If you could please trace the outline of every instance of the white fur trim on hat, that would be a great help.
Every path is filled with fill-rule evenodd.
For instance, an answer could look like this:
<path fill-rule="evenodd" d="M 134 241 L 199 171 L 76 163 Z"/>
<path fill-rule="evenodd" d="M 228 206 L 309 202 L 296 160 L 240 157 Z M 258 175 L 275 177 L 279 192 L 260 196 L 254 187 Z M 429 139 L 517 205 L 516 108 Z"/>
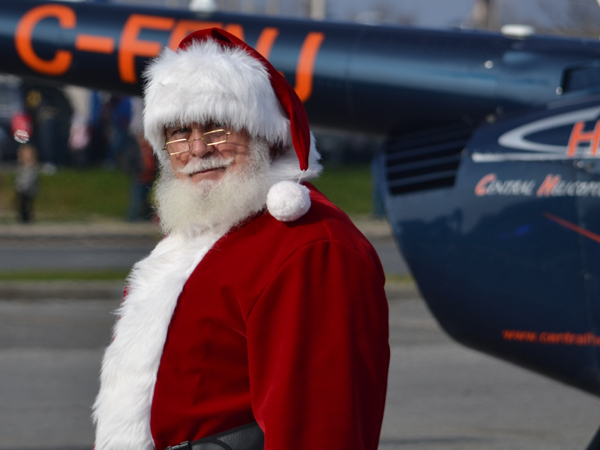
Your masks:
<path fill-rule="evenodd" d="M 226 47 L 211 40 L 195 42 L 186 48 L 176 51 L 166 48 L 149 66 L 144 75 L 146 80 L 145 91 L 144 124 L 145 135 L 161 161 L 166 161 L 167 155 L 163 150 L 165 139 L 164 126 L 205 122 L 213 120 L 237 130 L 246 130 L 252 137 L 261 138 L 272 144 L 287 147 L 291 145 L 289 120 L 285 115 L 274 93 L 265 67 L 242 49 Z"/>

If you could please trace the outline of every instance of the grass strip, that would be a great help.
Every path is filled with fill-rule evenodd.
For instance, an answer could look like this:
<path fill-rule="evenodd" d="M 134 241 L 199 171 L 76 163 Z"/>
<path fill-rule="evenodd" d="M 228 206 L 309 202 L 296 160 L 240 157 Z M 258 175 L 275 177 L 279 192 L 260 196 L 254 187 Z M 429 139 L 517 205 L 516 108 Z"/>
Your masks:
<path fill-rule="evenodd" d="M 34 201 L 34 220 L 39 221 L 91 221 L 102 217 L 109 218 L 125 219 L 129 197 L 129 186 L 130 182 L 126 174 L 116 171 L 110 171 L 99 169 L 80 169 L 64 168 L 51 175 L 41 173 L 39 183 L 39 192 Z M 0 194 L 0 202 L 5 212 L 10 211 L 8 218 L 16 217 L 16 196 L 14 188 L 15 173 L 6 173 L 2 175 Z"/>
<path fill-rule="evenodd" d="M 62 168 L 52 175 L 41 174 L 39 193 L 34 202 L 34 221 L 66 222 L 75 221 L 92 221 L 103 218 L 120 219 L 125 220 L 129 200 L 130 180 L 125 173 L 118 171 L 110 171 L 99 168 L 84 169 Z M 368 215 L 371 211 L 371 173 L 369 164 L 326 165 L 322 175 L 313 182 L 330 200 L 349 215 Z M 14 222 L 16 215 L 16 208 L 14 184 L 15 174 L 7 171 L 0 176 L 0 223 Z"/>
<path fill-rule="evenodd" d="M 372 211 L 372 190 L 371 173 L 369 164 L 354 164 L 350 165 L 334 166 L 325 165 L 323 174 L 312 183 L 335 204 L 346 213 L 352 215 L 369 215 Z"/>
<path fill-rule="evenodd" d="M 411 275 L 391 274 L 386 274 L 386 284 L 391 284 L 410 285 L 414 284 L 414 279 Z"/>

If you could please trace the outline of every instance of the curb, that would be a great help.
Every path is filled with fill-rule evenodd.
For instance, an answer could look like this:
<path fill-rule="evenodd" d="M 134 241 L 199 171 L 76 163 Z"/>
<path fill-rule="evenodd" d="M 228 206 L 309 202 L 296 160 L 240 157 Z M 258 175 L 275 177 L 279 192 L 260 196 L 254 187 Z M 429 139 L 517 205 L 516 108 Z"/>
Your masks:
<path fill-rule="evenodd" d="M 406 300 L 423 299 L 423 298 L 417 286 L 414 282 L 412 283 L 391 283 L 387 282 L 385 288 L 385 290 L 388 301 L 402 300 Z"/>
<path fill-rule="evenodd" d="M 34 282 L 6 281 L 0 283 L 0 300 L 28 300 L 63 299 L 122 299 L 125 282 L 115 281 L 60 281 Z M 422 297 L 415 283 L 406 284 L 402 283 L 389 283 L 384 287 L 389 301 L 422 299 Z"/>
<path fill-rule="evenodd" d="M 135 223 L 121 222 L 104 222 L 82 223 L 71 222 L 63 223 L 46 223 L 42 222 L 25 225 L 21 224 L 6 224 L 0 225 L 0 240 L 13 240 L 18 241 L 44 239 L 71 239 L 75 240 L 88 239 L 107 239 L 141 238 L 156 241 L 160 240 L 161 234 L 158 224 L 151 222 L 139 222 Z M 393 239 L 393 234 L 389 224 L 386 220 L 368 219 L 362 218 L 351 219 L 359 230 L 370 240 L 375 241 Z"/>
<path fill-rule="evenodd" d="M 0 300 L 30 300 L 53 299 L 119 299 L 123 297 L 124 282 L 115 281 L 101 282 L 90 282 L 52 281 L 50 282 L 0 282 Z"/>
<path fill-rule="evenodd" d="M 35 223 L 26 225 L 20 224 L 16 224 L 0 225 L 0 239 L 9 239 L 20 240 L 45 238 L 68 239 L 90 239 L 113 238 L 126 238 L 139 237 L 158 240 L 160 236 L 160 231 L 156 224 L 152 223 L 102 222 L 96 222 L 94 223 Z"/>

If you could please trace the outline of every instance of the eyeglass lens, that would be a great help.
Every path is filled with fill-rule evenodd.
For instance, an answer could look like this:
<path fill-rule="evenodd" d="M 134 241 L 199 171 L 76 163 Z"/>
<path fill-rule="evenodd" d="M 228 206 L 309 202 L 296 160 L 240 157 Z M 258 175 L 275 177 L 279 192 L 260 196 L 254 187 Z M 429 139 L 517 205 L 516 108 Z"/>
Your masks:
<path fill-rule="evenodd" d="M 167 144 L 167 149 L 170 154 L 184 153 L 185 152 L 190 151 L 193 144 L 193 141 L 202 139 L 205 143 L 205 144 L 210 146 L 219 144 L 227 141 L 227 131 L 223 129 L 218 129 L 220 130 L 215 130 L 204 133 L 201 138 L 194 139 L 189 141 L 184 139 L 173 142 Z"/>

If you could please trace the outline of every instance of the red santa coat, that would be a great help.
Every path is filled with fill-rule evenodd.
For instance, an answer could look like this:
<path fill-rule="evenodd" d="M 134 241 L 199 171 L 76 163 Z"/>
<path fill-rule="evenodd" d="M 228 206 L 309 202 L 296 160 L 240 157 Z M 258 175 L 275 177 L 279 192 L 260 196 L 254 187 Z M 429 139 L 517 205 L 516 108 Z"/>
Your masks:
<path fill-rule="evenodd" d="M 291 223 L 278 222 L 267 212 L 221 237 L 217 235 L 188 251 L 201 255 L 189 270 L 180 265 L 176 271 L 151 270 L 132 280 L 132 290 L 122 310 L 120 323 L 138 315 L 139 326 L 116 327 L 114 340 L 103 363 L 102 388 L 94 409 L 99 428 L 96 449 L 150 448 L 149 438 L 157 449 L 215 434 L 256 420 L 265 433 L 265 450 L 346 450 L 377 449 L 383 414 L 389 361 L 387 300 L 384 291 L 384 274 L 375 250 L 345 215 L 311 186 L 312 207 L 304 217 Z M 127 305 L 139 283 L 164 276 L 183 279 L 173 305 L 163 310 L 140 304 Z M 164 265 L 183 258 L 158 246 L 153 256 Z M 143 321 L 152 320 L 151 314 L 167 315 L 166 326 L 143 330 Z M 145 295 L 161 297 L 161 283 L 153 283 Z M 111 387 L 132 379 L 138 381 L 110 393 Z M 152 346 L 154 358 L 139 356 Z M 134 421 L 127 418 L 128 408 L 133 408 Z M 138 340 L 151 341 L 161 334 L 165 336 L 145 345 Z M 133 367 L 123 375 L 118 366 Z M 141 442 L 135 433 L 147 436 Z"/>

